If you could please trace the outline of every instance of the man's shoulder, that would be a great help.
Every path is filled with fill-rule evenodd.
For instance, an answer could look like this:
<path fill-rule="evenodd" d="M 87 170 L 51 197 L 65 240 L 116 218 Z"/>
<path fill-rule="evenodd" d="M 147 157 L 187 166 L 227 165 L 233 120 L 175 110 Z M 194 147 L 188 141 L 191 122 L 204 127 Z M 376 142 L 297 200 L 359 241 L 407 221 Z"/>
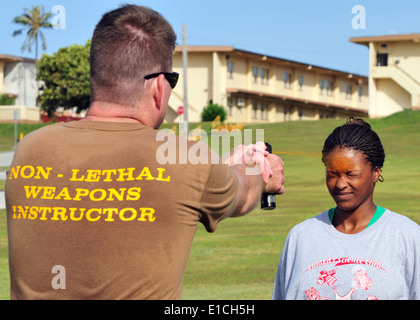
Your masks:
<path fill-rule="evenodd" d="M 35 130 L 31 132 L 23 137 L 22 142 L 28 141 L 29 140 L 38 139 L 41 137 L 55 137 L 58 132 L 62 130 L 63 130 L 64 124 L 63 122 L 58 122 L 60 123 L 49 124 Z"/>

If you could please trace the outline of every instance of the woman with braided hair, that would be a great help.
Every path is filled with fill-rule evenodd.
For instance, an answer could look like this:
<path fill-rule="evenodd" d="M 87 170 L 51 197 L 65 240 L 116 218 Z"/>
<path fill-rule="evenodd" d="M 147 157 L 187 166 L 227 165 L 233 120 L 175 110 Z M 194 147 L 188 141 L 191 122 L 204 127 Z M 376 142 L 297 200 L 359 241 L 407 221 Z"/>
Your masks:
<path fill-rule="evenodd" d="M 273 299 L 307 299 L 311 300 L 330 299 L 341 300 L 360 299 L 389 299 L 420 300 L 420 226 L 406 217 L 381 207 L 373 202 L 373 195 L 376 183 L 385 181 L 381 175 L 385 157 L 385 152 L 379 137 L 364 120 L 351 118 L 344 125 L 336 128 L 326 139 L 322 152 L 322 160 L 326 169 L 326 186 L 337 206 L 295 226 L 290 232 L 285 242 L 279 264 L 273 291 Z"/>

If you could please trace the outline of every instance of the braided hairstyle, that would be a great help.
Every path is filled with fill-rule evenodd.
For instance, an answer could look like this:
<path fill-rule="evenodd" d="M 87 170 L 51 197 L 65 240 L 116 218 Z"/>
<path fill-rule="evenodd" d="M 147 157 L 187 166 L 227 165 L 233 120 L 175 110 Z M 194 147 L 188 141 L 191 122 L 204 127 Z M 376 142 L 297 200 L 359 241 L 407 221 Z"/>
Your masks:
<path fill-rule="evenodd" d="M 325 141 L 322 153 L 322 162 L 326 165 L 326 158 L 329 154 L 332 151 L 337 147 L 343 148 L 344 147 L 356 150 L 363 152 L 367 160 L 371 163 L 372 169 L 377 167 L 382 168 L 385 160 L 385 153 L 380 139 L 376 132 L 372 130 L 370 124 L 361 119 L 357 119 L 350 117 L 343 126 L 337 127 L 328 137 Z M 378 181 L 383 181 L 382 175 Z"/>

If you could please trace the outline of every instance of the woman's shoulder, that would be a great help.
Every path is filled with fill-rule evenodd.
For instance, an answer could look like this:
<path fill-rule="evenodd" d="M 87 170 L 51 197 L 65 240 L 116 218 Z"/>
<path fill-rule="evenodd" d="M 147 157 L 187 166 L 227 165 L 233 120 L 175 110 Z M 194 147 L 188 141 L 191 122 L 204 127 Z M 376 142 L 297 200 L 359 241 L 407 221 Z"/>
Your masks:
<path fill-rule="evenodd" d="M 407 216 L 392 211 L 388 209 L 387 209 L 389 216 L 390 214 L 389 220 L 389 224 L 393 226 L 391 227 L 396 230 L 400 230 L 404 233 L 410 232 L 414 232 L 417 236 L 420 236 L 420 225 L 413 220 Z"/>
<path fill-rule="evenodd" d="M 317 215 L 307 219 L 301 222 L 296 225 L 290 230 L 290 234 L 294 235 L 296 234 L 305 233 L 309 231 L 314 231 L 321 227 L 323 223 L 328 223 L 329 220 L 328 215 L 329 210 L 327 210 Z"/>

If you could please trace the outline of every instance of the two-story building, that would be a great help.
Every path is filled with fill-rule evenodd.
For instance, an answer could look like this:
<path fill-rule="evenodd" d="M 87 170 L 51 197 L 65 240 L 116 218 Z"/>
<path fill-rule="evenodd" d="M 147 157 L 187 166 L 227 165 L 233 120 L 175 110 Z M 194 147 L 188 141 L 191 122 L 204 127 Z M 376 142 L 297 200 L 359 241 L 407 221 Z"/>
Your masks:
<path fill-rule="evenodd" d="M 364 76 L 284 59 L 251 52 L 234 48 L 230 46 L 188 46 L 187 90 L 188 104 L 188 120 L 194 122 L 200 121 L 203 108 L 211 102 L 224 106 L 227 111 L 229 121 L 241 123 L 260 122 L 277 122 L 297 120 L 314 120 L 333 117 L 337 118 L 353 116 L 367 117 L 369 101 L 368 94 L 368 78 Z M 182 74 L 177 86 L 173 91 L 170 101 L 166 121 L 173 122 L 178 120 L 177 108 L 184 105 L 183 95 L 184 85 L 182 77 L 183 73 L 182 47 L 177 47 L 174 54 L 173 70 Z"/>
<path fill-rule="evenodd" d="M 0 121 L 10 121 L 16 118 L 22 121 L 38 122 L 40 118 L 39 108 L 36 105 L 38 90 L 38 86 L 36 78 L 36 67 L 35 60 L 11 55 L 0 54 L 0 95 L 5 94 L 16 98 L 14 105 L 4 106 L 0 106 Z"/>
<path fill-rule="evenodd" d="M 11 55 L 0 54 L 0 94 L 12 94 L 16 96 L 15 104 L 31 107 L 36 107 L 36 102 L 37 94 L 36 69 L 35 60 Z"/>
<path fill-rule="evenodd" d="M 420 109 L 420 34 L 403 34 L 399 35 L 391 35 L 367 37 L 358 37 L 349 39 L 351 42 L 367 46 L 369 50 L 369 116 L 373 118 L 386 116 L 407 109 Z"/>

